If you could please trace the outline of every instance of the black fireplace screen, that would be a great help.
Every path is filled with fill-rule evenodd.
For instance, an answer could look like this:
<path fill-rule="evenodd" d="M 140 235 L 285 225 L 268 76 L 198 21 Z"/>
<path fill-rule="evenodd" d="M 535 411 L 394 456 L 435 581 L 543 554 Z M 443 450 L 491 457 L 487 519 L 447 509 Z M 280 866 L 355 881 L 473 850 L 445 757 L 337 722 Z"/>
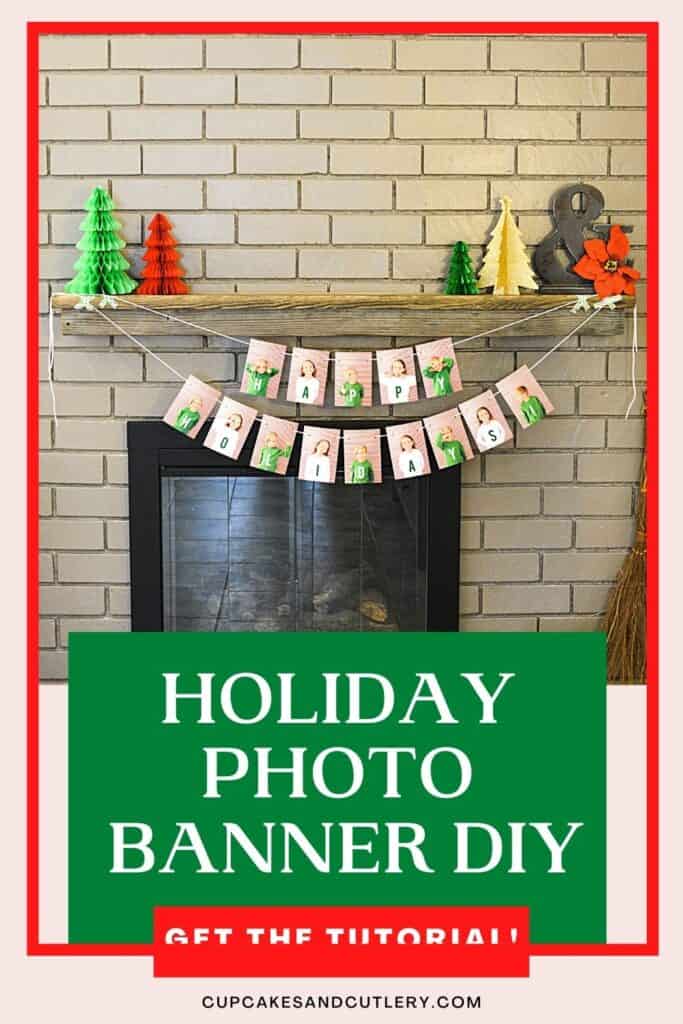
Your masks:
<path fill-rule="evenodd" d="M 235 463 L 174 432 L 162 423 L 130 423 L 128 430 L 131 536 L 132 629 L 175 631 L 397 631 L 458 630 L 460 472 L 455 469 L 408 481 L 394 481 L 388 464 L 380 485 L 344 485 L 340 475 L 337 484 L 317 485 L 298 480 L 294 474 L 279 477 L 249 467 L 247 457 Z"/>

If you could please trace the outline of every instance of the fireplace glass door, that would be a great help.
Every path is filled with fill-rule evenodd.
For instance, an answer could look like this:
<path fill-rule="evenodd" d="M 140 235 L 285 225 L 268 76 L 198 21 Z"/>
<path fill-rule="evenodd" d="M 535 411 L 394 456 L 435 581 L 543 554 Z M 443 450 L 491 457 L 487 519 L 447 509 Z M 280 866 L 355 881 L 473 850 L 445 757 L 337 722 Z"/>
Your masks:
<path fill-rule="evenodd" d="M 161 530 L 163 630 L 169 631 L 423 631 L 427 629 L 428 545 L 434 541 L 427 528 L 428 487 L 426 481 L 390 482 L 372 486 L 314 485 L 291 476 L 279 477 L 262 474 L 218 475 L 209 471 L 193 472 L 166 470 L 161 475 Z"/>

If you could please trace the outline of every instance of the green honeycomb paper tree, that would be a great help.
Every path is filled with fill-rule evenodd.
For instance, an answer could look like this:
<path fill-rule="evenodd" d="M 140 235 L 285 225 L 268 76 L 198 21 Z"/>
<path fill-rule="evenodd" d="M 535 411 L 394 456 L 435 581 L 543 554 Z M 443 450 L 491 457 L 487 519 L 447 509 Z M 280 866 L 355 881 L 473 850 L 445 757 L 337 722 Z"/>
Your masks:
<path fill-rule="evenodd" d="M 473 269 L 467 243 L 458 240 L 454 245 L 444 289 L 444 293 L 448 295 L 471 295 L 478 294 L 478 290 L 475 273 Z"/>
<path fill-rule="evenodd" d="M 127 244 L 118 234 L 123 225 L 112 216 L 113 201 L 104 189 L 95 186 L 85 206 L 87 215 L 78 228 L 83 234 L 76 247 L 82 252 L 74 267 L 76 275 L 66 286 L 66 291 L 83 295 L 108 294 L 125 294 L 133 292 L 138 284 L 126 273 L 130 265 L 121 252 Z"/>

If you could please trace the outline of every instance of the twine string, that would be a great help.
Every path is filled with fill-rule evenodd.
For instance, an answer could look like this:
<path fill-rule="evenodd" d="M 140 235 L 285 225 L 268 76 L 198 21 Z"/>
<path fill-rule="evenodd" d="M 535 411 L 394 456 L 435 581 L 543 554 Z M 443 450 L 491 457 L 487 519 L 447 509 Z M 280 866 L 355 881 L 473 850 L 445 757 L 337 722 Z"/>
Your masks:
<path fill-rule="evenodd" d="M 630 413 L 637 398 L 637 383 L 636 379 L 637 371 L 638 339 L 638 329 L 637 304 L 634 304 L 633 312 L 632 331 L 631 362 L 631 374 L 632 396 L 623 419 L 628 420 Z"/>

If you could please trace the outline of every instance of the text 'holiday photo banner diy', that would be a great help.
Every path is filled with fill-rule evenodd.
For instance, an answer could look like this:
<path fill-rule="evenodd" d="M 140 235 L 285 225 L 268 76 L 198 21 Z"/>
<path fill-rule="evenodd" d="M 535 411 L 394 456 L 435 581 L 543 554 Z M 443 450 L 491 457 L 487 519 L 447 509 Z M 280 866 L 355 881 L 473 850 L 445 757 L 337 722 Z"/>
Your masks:
<path fill-rule="evenodd" d="M 320 350 L 282 345 L 255 338 L 248 341 L 204 328 L 208 333 L 249 347 L 239 390 L 253 398 L 277 399 L 286 359 L 291 360 L 286 395 L 290 401 L 324 408 L 328 376 L 333 380 L 334 406 L 352 409 L 372 406 L 373 366 L 375 362 L 382 404 L 404 405 L 418 400 L 418 370 L 426 398 L 443 398 L 461 391 L 463 387 L 454 347 L 567 307 L 589 314 L 530 366 L 524 365 L 497 382 L 495 386 L 449 409 L 425 418 L 379 428 L 347 429 L 324 428 L 258 412 L 251 406 L 230 397 L 193 375 L 187 378 L 102 311 L 105 306 L 116 308 L 122 297 L 105 296 L 94 306 L 94 296 L 83 296 L 77 307 L 96 313 L 111 326 L 169 369 L 183 384 L 162 420 L 194 441 L 219 402 L 218 410 L 203 443 L 211 450 L 230 459 L 238 460 L 253 429 L 258 426 L 250 466 L 279 475 L 287 473 L 297 436 L 302 435 L 298 472 L 299 479 L 320 483 L 335 483 L 340 456 L 343 452 L 343 479 L 346 484 L 382 483 L 381 437 L 386 439 L 395 479 L 405 479 L 428 475 L 431 471 L 427 440 L 438 470 L 451 468 L 507 442 L 514 437 L 497 397 L 503 398 L 522 429 L 527 429 L 554 412 L 553 406 L 532 371 L 603 309 L 620 300 L 616 295 L 590 306 L 585 296 L 463 339 L 441 338 L 412 347 L 402 347 L 369 352 Z M 140 308 L 191 327 L 198 326 L 174 315 L 135 303 Z M 51 389 L 54 360 L 54 333 L 50 322 L 49 382 Z M 634 309 L 634 352 L 636 348 L 636 314 Z"/>

